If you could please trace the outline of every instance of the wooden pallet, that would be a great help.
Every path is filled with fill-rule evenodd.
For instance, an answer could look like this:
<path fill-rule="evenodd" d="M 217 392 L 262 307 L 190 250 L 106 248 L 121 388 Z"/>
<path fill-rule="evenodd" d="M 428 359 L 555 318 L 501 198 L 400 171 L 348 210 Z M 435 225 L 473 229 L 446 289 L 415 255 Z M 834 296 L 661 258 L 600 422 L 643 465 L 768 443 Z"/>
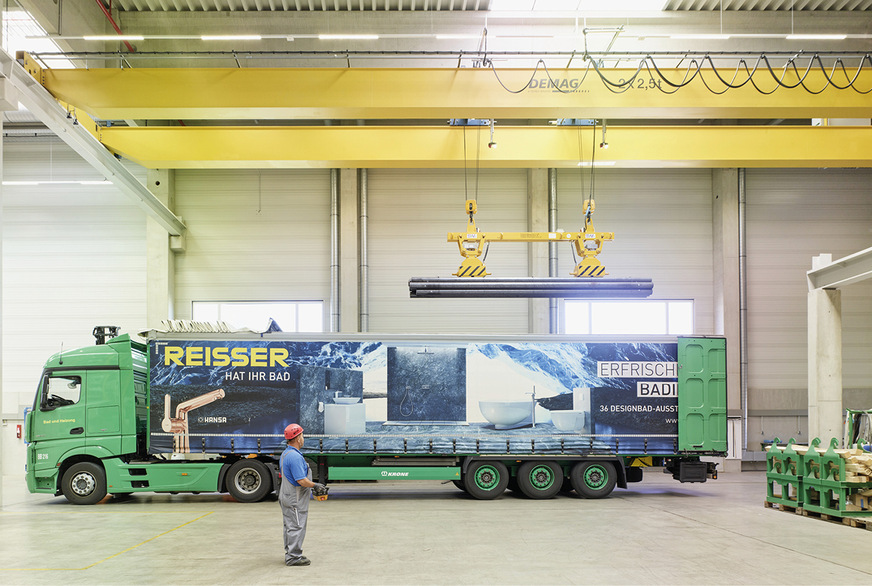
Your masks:
<path fill-rule="evenodd" d="M 773 503 L 768 501 L 764 501 L 764 507 L 787 512 L 791 512 L 797 514 L 802 514 L 802 508 L 798 506 L 792 506 L 780 503 Z"/>
<path fill-rule="evenodd" d="M 801 509 L 801 514 L 806 517 L 817 518 L 826 521 L 839 524 L 871 530 L 872 530 L 872 519 L 865 517 L 860 518 L 860 517 L 839 516 L 825 513 L 819 513 L 811 511 L 805 509 Z"/>

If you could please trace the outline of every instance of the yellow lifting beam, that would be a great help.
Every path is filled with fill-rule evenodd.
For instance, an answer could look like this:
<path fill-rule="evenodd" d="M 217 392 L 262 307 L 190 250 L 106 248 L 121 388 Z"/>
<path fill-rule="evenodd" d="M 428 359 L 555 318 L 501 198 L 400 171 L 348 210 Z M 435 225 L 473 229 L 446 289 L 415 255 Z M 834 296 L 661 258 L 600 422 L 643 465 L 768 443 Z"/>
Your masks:
<path fill-rule="evenodd" d="M 473 200 L 466 200 L 465 207 L 468 217 L 467 231 L 462 233 L 455 232 L 447 234 L 447 242 L 457 242 L 460 253 L 464 258 L 455 276 L 461 277 L 483 277 L 488 275 L 484 262 L 487 246 L 492 242 L 554 242 L 567 241 L 573 244 L 577 256 L 581 259 L 570 274 L 576 277 L 601 277 L 607 275 L 605 268 L 597 258 L 603 247 L 603 242 L 614 240 L 614 233 L 597 232 L 591 222 L 591 216 L 596 204 L 593 200 L 584 200 L 584 228 L 578 232 L 480 232 L 475 223 L 474 216 L 477 212 L 477 202 Z"/>

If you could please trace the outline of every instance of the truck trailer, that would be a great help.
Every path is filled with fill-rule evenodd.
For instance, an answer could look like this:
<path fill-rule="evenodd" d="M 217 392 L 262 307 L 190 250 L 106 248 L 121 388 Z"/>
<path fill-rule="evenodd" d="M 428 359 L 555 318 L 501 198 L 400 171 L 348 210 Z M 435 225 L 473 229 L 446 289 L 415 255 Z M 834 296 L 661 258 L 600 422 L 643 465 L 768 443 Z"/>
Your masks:
<path fill-rule="evenodd" d="M 74 504 L 95 504 L 106 496 L 145 492 L 226 492 L 239 502 L 258 502 L 279 486 L 278 459 L 284 447 L 283 428 L 297 422 L 305 429 L 304 453 L 318 482 L 393 479 L 426 479 L 450 481 L 476 499 L 494 499 L 508 488 L 538 500 L 571 490 L 586 498 L 606 498 L 614 488 L 640 481 L 646 468 L 659 468 L 680 482 L 701 482 L 717 477 L 716 463 L 700 458 L 726 456 L 726 345 L 723 337 L 667 337 L 620 339 L 567 336 L 442 336 L 257 333 L 146 333 L 144 343 L 103 327 L 95 328 L 96 345 L 54 354 L 45 364 L 33 405 L 26 415 L 27 485 L 30 492 L 63 495 Z"/>

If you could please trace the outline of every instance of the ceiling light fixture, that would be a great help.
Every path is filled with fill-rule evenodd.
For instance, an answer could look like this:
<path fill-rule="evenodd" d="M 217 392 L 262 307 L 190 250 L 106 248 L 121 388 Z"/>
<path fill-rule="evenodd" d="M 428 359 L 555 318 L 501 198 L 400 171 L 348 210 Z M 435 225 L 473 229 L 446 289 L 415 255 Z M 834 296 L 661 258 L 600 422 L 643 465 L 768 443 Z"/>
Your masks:
<path fill-rule="evenodd" d="M 670 39 L 685 40 L 727 40 L 731 38 L 731 36 L 726 34 L 678 34 L 674 35 L 670 35 Z"/>
<path fill-rule="evenodd" d="M 438 40 L 459 40 L 474 39 L 478 39 L 482 36 L 479 34 L 438 34 L 434 36 Z"/>
<path fill-rule="evenodd" d="M 18 181 L 14 180 L 5 180 L 1 182 L 3 186 L 27 186 L 50 185 L 93 185 L 110 186 L 114 184 L 107 180 L 50 180 L 46 181 L 38 180 L 22 180 Z"/>
<path fill-rule="evenodd" d="M 843 40 L 847 38 L 847 34 L 790 34 L 785 37 L 788 40 Z"/>
<path fill-rule="evenodd" d="M 606 2 L 599 0 L 549 0 L 549 2 L 537 2 L 533 0 L 491 0 L 488 6 L 488 12 L 531 12 L 535 13 L 550 12 L 643 12 L 662 11 L 668 0 L 613 0 Z"/>
<path fill-rule="evenodd" d="M 199 38 L 204 41 L 227 41 L 258 40 L 262 39 L 262 35 L 203 35 Z"/>
<path fill-rule="evenodd" d="M 84 36 L 83 39 L 87 41 L 140 41 L 144 40 L 144 36 L 140 35 L 97 35 L 93 36 Z"/>
<path fill-rule="evenodd" d="M 380 35 L 373 34 L 318 34 L 318 40 L 378 40 Z"/>

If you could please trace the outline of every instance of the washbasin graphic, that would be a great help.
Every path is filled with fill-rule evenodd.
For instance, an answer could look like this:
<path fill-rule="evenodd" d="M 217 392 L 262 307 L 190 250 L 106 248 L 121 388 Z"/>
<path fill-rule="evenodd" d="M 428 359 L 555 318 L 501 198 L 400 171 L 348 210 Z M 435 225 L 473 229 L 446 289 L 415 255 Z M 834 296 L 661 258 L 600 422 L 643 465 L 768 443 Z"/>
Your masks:
<path fill-rule="evenodd" d="M 561 431 L 574 432 L 581 431 L 584 427 L 586 422 L 585 411 L 577 410 L 565 410 L 561 411 L 555 410 L 551 412 L 551 417 L 554 427 Z"/>
<path fill-rule="evenodd" d="M 345 405 L 355 404 L 360 401 L 360 397 L 334 397 L 333 400 L 336 404 Z"/>
<path fill-rule="evenodd" d="M 533 409 L 533 405 L 532 401 L 517 401 L 513 402 L 493 401 L 480 401 L 479 406 L 482 414 L 486 420 L 495 425 L 496 429 L 509 429 L 514 427 L 518 427 L 532 423 Z"/>

